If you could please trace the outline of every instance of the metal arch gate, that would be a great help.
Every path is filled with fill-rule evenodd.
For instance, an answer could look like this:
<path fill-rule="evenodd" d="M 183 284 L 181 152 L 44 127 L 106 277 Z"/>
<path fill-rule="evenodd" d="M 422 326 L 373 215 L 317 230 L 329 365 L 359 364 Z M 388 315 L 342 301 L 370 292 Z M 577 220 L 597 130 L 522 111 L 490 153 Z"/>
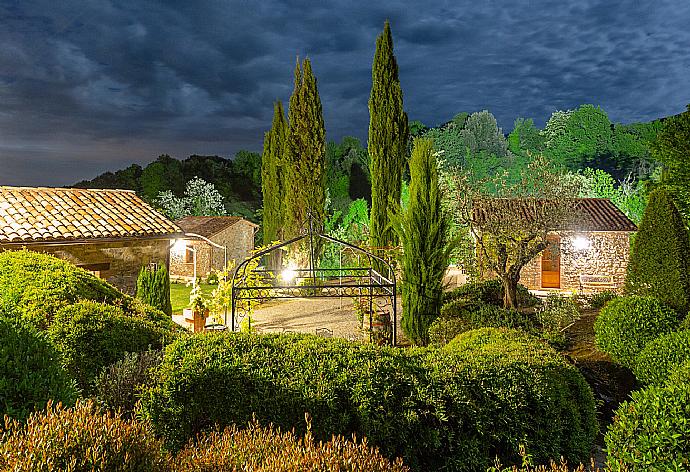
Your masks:
<path fill-rule="evenodd" d="M 344 297 L 365 299 L 368 304 L 368 310 L 371 341 L 374 316 L 383 312 L 385 307 L 390 307 L 392 314 L 390 335 L 387 340 L 392 346 L 397 344 L 397 301 L 395 273 L 392 266 L 388 261 L 357 246 L 321 233 L 315 233 L 310 229 L 307 233 L 282 243 L 272 246 L 253 255 L 239 264 L 233 274 L 231 293 L 231 330 L 235 331 L 239 326 L 239 322 L 247 315 L 250 309 L 245 306 L 254 301 L 263 301 L 271 299 L 312 298 L 337 298 Z M 268 269 L 250 269 L 249 264 L 253 261 L 259 262 L 265 256 L 281 251 L 287 246 L 300 242 L 309 237 L 309 260 L 308 267 L 290 269 L 293 283 L 286 283 L 282 275 Z M 315 268 L 314 238 L 319 238 L 349 249 L 366 258 L 369 263 L 362 267 L 341 267 L 334 269 Z M 378 272 L 374 267 L 374 261 L 385 271 L 385 275 Z M 246 282 L 251 279 L 255 281 L 251 286 Z"/>

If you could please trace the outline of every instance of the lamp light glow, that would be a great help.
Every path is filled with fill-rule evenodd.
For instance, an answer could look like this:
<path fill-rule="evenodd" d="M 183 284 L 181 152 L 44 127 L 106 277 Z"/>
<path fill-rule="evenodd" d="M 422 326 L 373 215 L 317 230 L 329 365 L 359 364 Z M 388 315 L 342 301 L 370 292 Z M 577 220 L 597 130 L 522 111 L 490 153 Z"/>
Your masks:
<path fill-rule="evenodd" d="M 590 240 L 584 236 L 580 235 L 577 235 L 573 240 L 573 246 L 575 250 L 579 251 L 586 250 L 590 248 L 591 244 Z"/>
<path fill-rule="evenodd" d="M 294 263 L 290 263 L 287 268 L 286 268 L 281 272 L 281 276 L 283 280 L 287 283 L 292 283 L 296 277 L 297 275 L 297 268 L 295 264 Z"/>
<path fill-rule="evenodd" d="M 179 256 L 184 255 L 184 253 L 186 249 L 186 241 L 183 239 L 176 239 L 171 249 L 171 253 L 172 252 L 174 256 Z"/>

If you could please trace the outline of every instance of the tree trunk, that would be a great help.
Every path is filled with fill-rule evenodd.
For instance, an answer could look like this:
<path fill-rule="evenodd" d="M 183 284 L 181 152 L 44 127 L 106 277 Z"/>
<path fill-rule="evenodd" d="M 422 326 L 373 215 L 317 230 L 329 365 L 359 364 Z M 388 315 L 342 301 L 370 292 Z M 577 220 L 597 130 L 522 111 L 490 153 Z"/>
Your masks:
<path fill-rule="evenodd" d="M 518 309 L 517 292 L 517 288 L 519 280 L 519 277 L 515 277 L 510 275 L 505 276 L 501 278 L 503 284 L 504 292 L 504 308 L 509 309 Z"/>

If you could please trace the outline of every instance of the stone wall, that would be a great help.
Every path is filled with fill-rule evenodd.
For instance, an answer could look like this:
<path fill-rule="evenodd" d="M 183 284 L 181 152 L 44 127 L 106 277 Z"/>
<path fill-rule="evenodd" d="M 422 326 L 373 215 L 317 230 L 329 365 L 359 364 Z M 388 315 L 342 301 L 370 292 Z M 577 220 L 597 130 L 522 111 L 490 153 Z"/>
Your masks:
<path fill-rule="evenodd" d="M 254 226 L 249 222 L 241 220 L 214 235 L 210 238 L 214 243 L 227 247 L 228 262 L 239 264 L 250 255 L 254 247 Z M 197 276 L 204 278 L 214 270 L 219 270 L 223 268 L 224 251 L 211 245 L 204 241 L 196 239 L 188 239 L 184 241 L 188 247 L 193 247 L 197 252 Z M 182 245 L 170 251 L 170 267 L 171 277 L 189 279 L 193 277 L 194 271 L 193 256 L 189 255 L 188 259 L 184 258 L 186 249 Z"/>
<path fill-rule="evenodd" d="M 161 240 L 138 240 L 115 242 L 102 242 L 71 244 L 25 244 L 26 248 L 32 251 L 47 253 L 82 267 L 110 283 L 127 294 L 134 295 L 136 290 L 136 283 L 140 269 L 152 263 L 161 264 L 167 264 L 169 252 L 170 240 L 163 239 Z"/>
<path fill-rule="evenodd" d="M 582 233 L 562 232 L 560 246 L 560 276 L 561 290 L 581 290 L 580 275 L 601 276 L 611 276 L 614 288 L 619 289 L 624 285 L 625 275 L 629 258 L 630 246 L 630 232 L 588 232 Z M 541 290 L 541 253 L 524 267 L 521 273 L 521 283 L 531 289 Z M 583 249 L 576 249 L 573 243 L 577 237 L 585 238 L 589 246 Z"/>

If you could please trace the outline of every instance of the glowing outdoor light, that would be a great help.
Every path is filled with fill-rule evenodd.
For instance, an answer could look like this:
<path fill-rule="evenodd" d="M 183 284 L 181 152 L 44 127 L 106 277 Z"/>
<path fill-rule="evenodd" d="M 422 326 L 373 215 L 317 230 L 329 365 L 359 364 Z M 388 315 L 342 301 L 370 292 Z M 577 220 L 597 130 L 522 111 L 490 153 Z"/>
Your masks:
<path fill-rule="evenodd" d="M 579 251 L 589 249 L 591 244 L 591 243 L 589 239 L 585 237 L 580 235 L 581 236 L 576 236 L 573 241 L 573 245 L 574 249 Z"/>
<path fill-rule="evenodd" d="M 183 239 L 176 239 L 174 243 L 171 248 L 174 255 L 178 256 L 183 254 L 186 249 L 186 241 Z"/>
<path fill-rule="evenodd" d="M 282 271 L 281 276 L 284 281 L 288 283 L 289 283 L 293 282 L 297 275 L 297 267 L 294 263 L 290 263 L 287 268 Z"/>

